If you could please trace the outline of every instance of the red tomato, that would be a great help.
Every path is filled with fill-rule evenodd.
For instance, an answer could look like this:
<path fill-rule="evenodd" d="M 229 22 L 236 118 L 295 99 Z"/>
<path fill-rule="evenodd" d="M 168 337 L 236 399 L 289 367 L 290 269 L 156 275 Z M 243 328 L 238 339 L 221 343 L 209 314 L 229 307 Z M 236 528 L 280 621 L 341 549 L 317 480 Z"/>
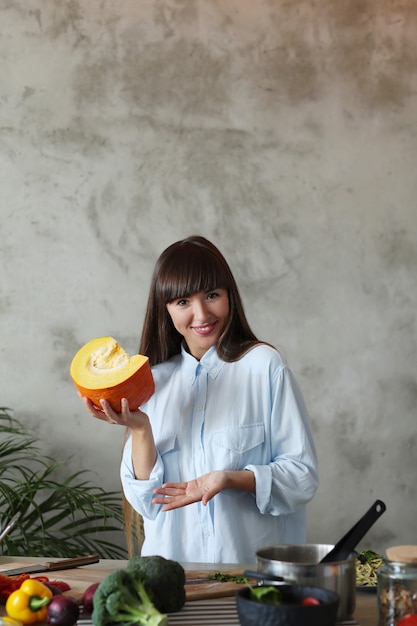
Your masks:
<path fill-rule="evenodd" d="M 301 603 L 303 605 L 310 605 L 308 606 L 319 605 L 320 603 L 320 602 L 317 598 L 310 596 L 304 597 Z"/>
<path fill-rule="evenodd" d="M 417 626 L 417 613 L 412 613 L 414 614 L 408 614 L 406 615 L 397 622 L 397 626 Z"/>

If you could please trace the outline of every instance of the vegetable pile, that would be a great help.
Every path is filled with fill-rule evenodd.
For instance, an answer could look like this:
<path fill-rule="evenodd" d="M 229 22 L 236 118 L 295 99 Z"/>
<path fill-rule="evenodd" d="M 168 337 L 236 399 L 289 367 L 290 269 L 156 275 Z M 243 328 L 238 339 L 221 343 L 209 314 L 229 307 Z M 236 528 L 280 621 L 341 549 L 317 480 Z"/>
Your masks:
<path fill-rule="evenodd" d="M 6 574 L 0 573 L 0 603 L 5 603 L 12 592 L 18 590 L 24 581 L 30 578 L 30 575 L 25 573 L 14 576 L 10 576 Z M 56 581 L 50 582 L 49 578 L 45 576 L 36 576 L 35 579 L 45 584 L 53 590 L 51 591 L 68 591 L 70 588 L 68 584 L 62 581 Z"/>
<path fill-rule="evenodd" d="M 77 602 L 72 598 L 63 595 L 61 590 L 48 584 L 34 578 L 27 577 L 21 584 L 19 588 L 11 592 L 6 601 L 6 612 L 8 616 L 22 622 L 25 626 L 45 621 L 54 626 L 73 626 L 76 622 L 79 616 L 79 607 Z"/>
<path fill-rule="evenodd" d="M 68 584 L 57 581 L 51 584 L 46 577 L 32 578 L 27 574 L 10 577 L 0 573 L 0 591 L 6 603 L 5 607 L 8 616 L 18 620 L 26 626 L 40 622 L 46 622 L 52 626 L 74 626 L 81 615 L 90 614 L 94 626 L 168 626 L 168 619 L 166 613 L 176 612 L 183 608 L 186 599 L 185 584 L 185 571 L 179 563 L 159 556 L 135 557 L 130 559 L 126 568 L 114 571 L 101 582 L 90 585 L 84 592 L 81 605 L 69 596 L 63 595 L 62 591 L 70 590 Z"/>

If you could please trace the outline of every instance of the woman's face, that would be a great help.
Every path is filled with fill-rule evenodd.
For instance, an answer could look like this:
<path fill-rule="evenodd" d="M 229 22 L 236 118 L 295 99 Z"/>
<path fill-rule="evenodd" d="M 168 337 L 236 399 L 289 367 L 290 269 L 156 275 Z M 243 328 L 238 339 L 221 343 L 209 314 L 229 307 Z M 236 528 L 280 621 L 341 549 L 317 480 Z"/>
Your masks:
<path fill-rule="evenodd" d="M 226 289 L 216 289 L 208 292 L 201 291 L 186 297 L 173 300 L 166 305 L 169 314 L 177 331 L 184 337 L 190 352 L 199 361 L 208 349 L 215 345 L 227 324 L 230 310 L 228 293 Z"/>

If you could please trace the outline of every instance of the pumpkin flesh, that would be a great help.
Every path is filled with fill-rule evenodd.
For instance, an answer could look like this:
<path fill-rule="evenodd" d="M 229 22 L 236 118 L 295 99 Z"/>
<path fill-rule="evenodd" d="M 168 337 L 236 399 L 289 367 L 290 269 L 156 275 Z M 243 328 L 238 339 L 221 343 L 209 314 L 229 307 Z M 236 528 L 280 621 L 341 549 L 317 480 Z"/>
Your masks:
<path fill-rule="evenodd" d="M 136 410 L 153 395 L 155 388 L 148 357 L 139 354 L 132 356 L 125 352 L 115 339 L 111 337 L 102 337 L 91 340 L 87 343 L 77 352 L 72 361 L 70 369 L 70 373 L 74 383 L 82 395 L 90 399 L 96 407 L 101 410 L 100 399 L 108 400 L 113 409 L 117 412 L 121 411 L 121 398 L 127 398 L 130 410 Z"/>

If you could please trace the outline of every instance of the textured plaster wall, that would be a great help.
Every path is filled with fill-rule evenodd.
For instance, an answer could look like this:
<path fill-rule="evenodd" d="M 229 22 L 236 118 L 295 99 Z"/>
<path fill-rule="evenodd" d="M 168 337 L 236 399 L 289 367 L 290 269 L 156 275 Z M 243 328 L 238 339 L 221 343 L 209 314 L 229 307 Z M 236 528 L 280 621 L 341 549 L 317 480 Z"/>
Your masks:
<path fill-rule="evenodd" d="M 78 347 L 93 337 L 111 333 L 129 352 L 136 352 L 152 266 L 165 245 L 194 232 L 209 237 L 223 250 L 236 274 L 251 324 L 259 336 L 281 348 L 300 381 L 311 415 L 320 460 L 321 486 L 309 509 L 308 540 L 335 542 L 377 497 L 385 500 L 388 509 L 363 542 L 377 550 L 398 543 L 417 543 L 417 379 L 416 309 L 417 305 L 417 4 L 411 0 L 269 0 L 78 0 L 0 0 L 0 405 L 9 406 L 39 436 L 46 451 L 62 458 L 72 455 L 68 469 L 89 468 L 104 487 L 119 489 L 118 470 L 122 431 L 91 419 L 82 409 L 69 376 L 69 364 Z"/>

